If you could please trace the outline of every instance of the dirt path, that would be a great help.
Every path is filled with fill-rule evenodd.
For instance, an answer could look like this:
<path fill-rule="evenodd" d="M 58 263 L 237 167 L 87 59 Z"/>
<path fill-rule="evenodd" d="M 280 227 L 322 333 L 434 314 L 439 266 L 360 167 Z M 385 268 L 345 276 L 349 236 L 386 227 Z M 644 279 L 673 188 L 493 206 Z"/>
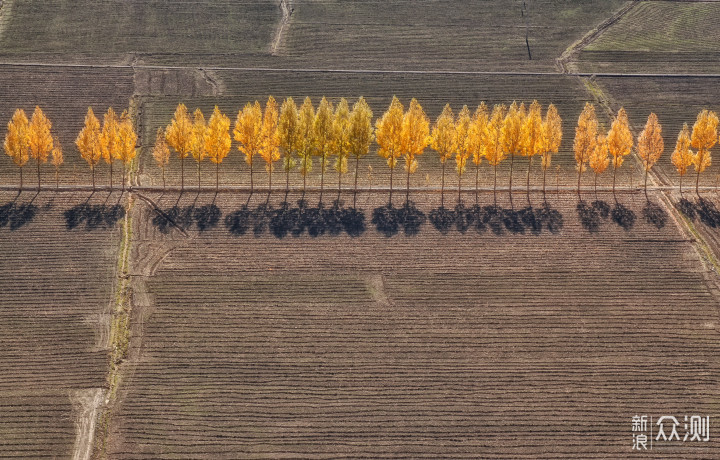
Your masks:
<path fill-rule="evenodd" d="M 78 412 L 75 421 L 77 434 L 72 455 L 72 460 L 89 460 L 92 452 L 95 429 L 99 408 L 103 402 L 105 391 L 100 388 L 77 390 L 71 397 L 71 399 Z"/>
<path fill-rule="evenodd" d="M 292 3 L 291 0 L 280 0 L 280 8 L 282 13 L 282 17 L 280 21 L 279 25 L 272 43 L 270 51 L 272 55 L 276 56 L 278 51 L 279 46 L 282 40 L 283 33 L 285 29 L 289 22 L 290 17 L 293 11 Z"/>

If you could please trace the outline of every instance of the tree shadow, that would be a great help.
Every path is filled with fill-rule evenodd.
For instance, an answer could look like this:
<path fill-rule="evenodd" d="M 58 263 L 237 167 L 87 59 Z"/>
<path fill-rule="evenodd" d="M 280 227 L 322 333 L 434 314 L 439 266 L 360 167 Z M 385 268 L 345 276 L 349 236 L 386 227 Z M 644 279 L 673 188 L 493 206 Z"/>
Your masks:
<path fill-rule="evenodd" d="M 65 211 L 64 214 L 67 230 L 72 230 L 84 225 L 85 230 L 91 231 L 92 230 L 113 228 L 120 219 L 124 218 L 125 214 L 125 208 L 119 204 L 112 205 L 102 204 L 92 205 L 87 202 L 75 206 Z"/>
<path fill-rule="evenodd" d="M 628 231 L 633 227 L 636 219 L 635 213 L 630 209 L 618 202 L 616 202 L 612 210 L 611 215 L 614 222 L 625 230 Z"/>
<path fill-rule="evenodd" d="M 692 202 L 685 198 L 681 198 L 677 204 L 675 205 L 676 209 L 677 209 L 687 217 L 692 220 L 694 220 L 696 216 L 695 206 Z"/>
<path fill-rule="evenodd" d="M 584 200 L 580 200 L 577 204 L 576 208 L 581 225 L 587 230 L 592 233 L 598 232 L 602 219 L 600 212 L 594 206 L 590 205 Z"/>
<path fill-rule="evenodd" d="M 213 203 L 201 206 L 186 206 L 182 207 L 176 206 L 163 210 L 162 213 L 156 213 L 152 220 L 153 225 L 162 233 L 167 234 L 172 227 L 178 227 L 184 231 L 190 229 L 194 224 L 200 232 L 208 230 L 217 227 L 223 212 Z"/>
<path fill-rule="evenodd" d="M 1 206 L 0 207 L 0 228 L 8 226 L 11 231 L 15 231 L 28 224 L 34 219 L 39 208 L 31 202 L 30 203 L 16 204 L 14 200 Z"/>
<path fill-rule="evenodd" d="M 664 209 L 657 204 L 650 201 L 647 201 L 645 206 L 642 210 L 643 215 L 647 223 L 655 226 L 656 228 L 661 229 L 666 225 L 668 216 Z"/>
<path fill-rule="evenodd" d="M 371 223 L 375 225 L 377 231 L 388 237 L 392 236 L 398 233 L 401 228 L 407 236 L 413 236 L 418 234 L 426 219 L 425 214 L 417 208 L 413 202 L 408 201 L 401 208 L 395 208 L 391 203 L 374 209 Z"/>
<path fill-rule="evenodd" d="M 433 209 L 430 214 L 430 220 L 434 227 L 443 234 L 447 234 L 454 226 L 460 233 L 465 233 L 468 229 L 473 228 L 479 233 L 484 233 L 489 229 L 496 235 L 501 235 L 507 232 L 515 234 L 523 234 L 527 231 L 534 235 L 540 235 L 544 229 L 552 233 L 558 233 L 563 228 L 563 219 L 562 214 L 545 203 L 543 207 L 537 208 L 530 206 L 517 210 L 510 208 L 502 208 L 496 205 L 481 206 L 477 205 L 466 209 L 463 205 L 457 205 L 453 211 L 442 207 Z"/>
<path fill-rule="evenodd" d="M 701 221 L 706 225 L 712 228 L 716 228 L 720 227 L 720 213 L 713 202 L 704 198 L 699 198 L 695 204 L 695 210 Z"/>

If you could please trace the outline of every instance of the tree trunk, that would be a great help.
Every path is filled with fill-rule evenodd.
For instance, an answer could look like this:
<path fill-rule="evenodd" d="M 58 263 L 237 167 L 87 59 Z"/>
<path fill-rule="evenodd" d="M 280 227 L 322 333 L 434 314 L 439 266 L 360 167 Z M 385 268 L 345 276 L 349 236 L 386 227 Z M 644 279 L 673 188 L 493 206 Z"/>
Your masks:
<path fill-rule="evenodd" d="M 546 192 L 546 174 L 547 168 L 543 168 L 543 198 L 545 198 Z"/>
<path fill-rule="evenodd" d="M 184 190 L 184 156 L 181 155 L 181 191 Z"/>
<path fill-rule="evenodd" d="M 458 204 L 461 204 L 461 184 L 462 174 L 459 174 L 458 177 Z"/>
<path fill-rule="evenodd" d="M 216 194 L 219 190 L 219 162 L 216 162 Z"/>
<path fill-rule="evenodd" d="M 303 175 L 303 185 L 302 194 L 303 200 L 305 195 L 306 189 L 306 177 L 307 173 L 306 171 Z"/>
<path fill-rule="evenodd" d="M 326 154 L 324 151 L 321 157 L 321 182 L 319 198 L 319 202 L 322 203 L 322 199 L 324 184 L 324 174 L 325 168 Z"/>
<path fill-rule="evenodd" d="M 392 200 L 393 182 L 393 175 L 394 167 L 391 167 L 390 182 L 389 201 L 389 205 L 392 205 Z"/>
<path fill-rule="evenodd" d="M 59 169 L 56 165 L 56 172 L 55 176 L 56 180 L 56 191 L 59 190 Z"/>
<path fill-rule="evenodd" d="M 682 196 L 682 185 L 683 175 L 680 175 L 679 182 L 680 192 L 681 198 Z"/>
<path fill-rule="evenodd" d="M 409 205 L 409 187 L 410 171 L 410 167 L 408 167 L 407 170 L 406 192 L 406 205 L 410 206 Z"/>
<path fill-rule="evenodd" d="M 441 208 L 445 207 L 444 206 L 444 188 L 445 168 L 445 161 L 443 161 L 442 164 L 442 172 L 441 191 Z"/>
<path fill-rule="evenodd" d="M 198 191 L 200 191 L 201 185 L 201 180 L 200 165 L 200 161 L 198 161 L 197 164 L 198 185 Z"/>
<path fill-rule="evenodd" d="M 41 184 L 40 165 L 40 155 L 38 154 L 37 160 L 37 164 L 38 182 L 38 190 L 39 192 L 41 188 Z"/>
<path fill-rule="evenodd" d="M 527 174 L 527 179 L 526 188 L 528 196 L 529 199 L 529 195 L 530 177 L 530 173 L 532 162 L 532 156 L 529 156 L 529 160 Z"/>
<path fill-rule="evenodd" d="M 511 154 L 510 174 L 509 179 L 509 193 L 511 197 L 512 195 L 512 178 L 513 172 L 514 154 Z"/>
<path fill-rule="evenodd" d="M 113 162 L 111 157 L 110 160 L 109 164 L 110 168 L 110 188 L 112 192 L 113 184 Z"/>
<path fill-rule="evenodd" d="M 338 193 L 337 198 L 338 202 L 340 200 L 341 192 L 341 186 L 342 172 L 340 171 L 338 171 Z M 342 168 L 342 165 L 341 166 Z"/>
<path fill-rule="evenodd" d="M 253 182 L 253 157 L 251 154 L 250 159 L 249 165 L 250 167 L 250 181 L 251 195 L 253 192 L 254 187 Z"/>
<path fill-rule="evenodd" d="M 122 169 L 123 168 L 122 173 L 123 171 L 122 178 L 122 187 L 121 189 L 124 194 L 126 182 L 126 165 L 123 163 Z"/>
<path fill-rule="evenodd" d="M 286 195 L 289 193 L 289 177 L 290 167 L 289 169 L 290 161 L 290 156 L 287 156 L 286 159 L 286 191 L 285 189 Z"/>
<path fill-rule="evenodd" d="M 647 165 L 646 163 L 645 177 L 644 184 L 646 200 L 649 201 L 648 195 L 647 192 L 647 186 L 648 170 Z"/>
<path fill-rule="evenodd" d="M 19 190 L 22 190 L 23 184 L 23 171 L 22 166 L 19 167 L 20 173 L 20 181 Z"/>
<path fill-rule="evenodd" d="M 595 172 L 594 177 L 594 192 L 596 200 L 597 200 L 597 176 L 598 176 L 597 172 Z"/>
<path fill-rule="evenodd" d="M 615 198 L 615 193 L 616 175 L 616 170 L 617 168 L 614 162 L 613 164 L 614 168 L 613 169 L 613 187 L 612 192 L 613 190 L 613 195 Z"/>
<path fill-rule="evenodd" d="M 581 178 L 583 166 L 583 163 L 581 162 L 578 169 L 578 177 L 577 192 L 579 198 L 580 196 L 580 192 Z"/>
<path fill-rule="evenodd" d="M 356 206 L 357 185 L 358 175 L 359 159 L 359 155 L 357 155 L 356 158 L 355 178 L 354 183 L 353 204 L 353 208 L 357 207 Z"/>
<path fill-rule="evenodd" d="M 94 191 L 95 189 L 95 170 L 94 166 L 91 166 L 92 178 L 92 187 Z"/>
<path fill-rule="evenodd" d="M 475 185 L 475 200 L 476 206 L 478 203 L 478 189 L 479 169 L 479 164 L 480 163 L 476 164 L 476 168 Z"/>
<path fill-rule="evenodd" d="M 497 178 L 497 164 L 495 164 L 494 167 L 494 191 L 493 189 L 494 195 L 494 203 L 496 206 L 497 202 L 496 196 Z"/>
<path fill-rule="evenodd" d="M 163 190 L 167 189 L 166 188 L 166 182 L 165 169 L 166 168 L 162 167 L 162 174 L 163 186 Z"/>
<path fill-rule="evenodd" d="M 269 165 L 268 166 L 269 170 L 268 171 L 268 185 L 269 183 L 268 190 L 268 201 L 271 194 L 272 186 L 272 164 L 271 164 Z"/>
<path fill-rule="evenodd" d="M 696 193 L 699 197 L 699 180 L 700 172 L 698 168 L 697 172 L 696 181 Z"/>

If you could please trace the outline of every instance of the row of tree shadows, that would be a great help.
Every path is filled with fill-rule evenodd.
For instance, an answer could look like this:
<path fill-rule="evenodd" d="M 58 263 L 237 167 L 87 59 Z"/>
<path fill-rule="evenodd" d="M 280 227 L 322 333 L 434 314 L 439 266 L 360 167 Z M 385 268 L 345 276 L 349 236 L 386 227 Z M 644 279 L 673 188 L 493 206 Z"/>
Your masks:
<path fill-rule="evenodd" d="M 539 207 L 528 206 L 520 209 L 505 208 L 497 205 L 475 206 L 458 205 L 453 208 L 438 207 L 425 214 L 412 201 L 400 206 L 386 205 L 374 208 L 368 225 L 364 210 L 345 206 L 337 201 L 328 206 L 311 206 L 301 199 L 296 206 L 285 203 L 278 206 L 264 204 L 254 207 L 246 205 L 226 215 L 214 204 L 157 209 L 151 223 L 162 233 L 168 233 L 174 228 L 184 231 L 194 228 L 201 232 L 223 226 L 232 234 L 237 236 L 251 234 L 258 236 L 268 232 L 278 238 L 307 234 L 313 237 L 344 234 L 354 237 L 362 235 L 370 224 L 380 233 L 388 237 L 401 233 L 408 235 L 417 235 L 428 221 L 442 235 L 452 231 L 503 234 L 529 234 L 538 235 L 544 232 L 555 234 L 562 230 L 564 223 L 563 214 L 546 203 Z M 581 225 L 590 232 L 598 232 L 605 223 L 610 221 L 626 230 L 631 230 L 639 219 L 635 212 L 619 202 L 613 204 L 600 200 L 590 202 L 582 200 L 577 203 L 576 209 Z M 63 211 L 67 230 L 83 229 L 88 230 L 113 228 L 126 215 L 122 204 L 90 204 L 86 202 Z M 692 201 L 682 197 L 674 206 L 689 219 L 712 228 L 720 228 L 720 212 L 712 201 L 702 198 Z M 19 203 L 14 201 L 0 206 L 0 228 L 6 227 L 14 231 L 26 225 L 35 219 L 40 210 L 33 202 Z M 640 211 L 643 221 L 660 229 L 667 224 L 668 216 L 661 206 L 648 200 Z"/>

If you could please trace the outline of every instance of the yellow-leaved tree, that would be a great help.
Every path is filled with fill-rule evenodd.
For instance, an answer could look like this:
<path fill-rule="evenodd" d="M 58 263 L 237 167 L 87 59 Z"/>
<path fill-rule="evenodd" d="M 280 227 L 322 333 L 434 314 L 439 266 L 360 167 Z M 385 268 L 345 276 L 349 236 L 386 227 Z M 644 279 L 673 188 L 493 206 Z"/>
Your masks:
<path fill-rule="evenodd" d="M 678 136 L 675 149 L 671 156 L 671 161 L 676 168 L 680 177 L 679 183 L 680 193 L 682 197 L 682 183 L 683 177 L 687 172 L 688 167 L 694 162 L 694 152 L 690 149 L 691 141 L 691 132 L 686 122 Z"/>
<path fill-rule="evenodd" d="M 170 150 L 166 140 L 165 131 L 161 128 L 157 128 L 156 139 L 153 150 L 153 157 L 162 171 L 163 189 L 166 187 L 165 170 L 166 166 L 169 164 L 170 154 Z"/>
<path fill-rule="evenodd" d="M 494 178 L 494 203 L 497 204 L 497 167 L 507 156 L 507 151 L 503 149 L 502 136 L 504 122 L 506 115 L 506 107 L 503 105 L 494 105 L 486 130 L 487 132 L 485 151 L 485 156 L 491 166 L 493 166 Z"/>
<path fill-rule="evenodd" d="M 29 121 L 23 109 L 16 109 L 11 119 L 8 124 L 8 128 L 4 142 L 4 149 L 6 154 L 12 158 L 14 163 L 19 167 L 20 175 L 20 183 L 19 188 L 22 189 L 23 181 L 22 169 L 29 159 Z"/>
<path fill-rule="evenodd" d="M 575 130 L 574 147 L 576 166 L 578 173 L 578 184 L 577 188 L 578 196 L 580 195 L 581 175 L 585 170 L 591 154 L 596 150 L 598 123 L 593 104 L 587 102 L 578 119 L 578 123 Z"/>
<path fill-rule="evenodd" d="M 350 109 L 346 99 L 342 97 L 335 110 L 333 121 L 332 153 L 337 157 L 334 166 L 338 174 L 338 200 L 340 199 L 342 175 L 346 173 L 348 169 L 347 165 L 347 161 L 350 151 Z"/>
<path fill-rule="evenodd" d="M 324 175 L 327 165 L 327 159 L 333 147 L 333 122 L 334 116 L 332 104 L 324 97 L 323 97 L 316 111 L 313 126 L 313 134 L 314 146 L 313 153 L 320 158 L 321 178 L 319 200 L 321 204 L 324 186 Z"/>
<path fill-rule="evenodd" d="M 305 194 L 307 174 L 312 170 L 312 157 L 315 146 L 313 133 L 313 129 L 315 117 L 315 112 L 310 98 L 306 97 L 299 110 L 298 125 L 298 148 L 297 152 L 300 160 L 299 170 L 303 178 L 303 199 Z"/>
<path fill-rule="evenodd" d="M 402 143 L 402 133 L 404 113 L 404 108 L 396 96 L 394 96 L 388 109 L 376 122 L 376 128 L 375 135 L 378 146 L 378 154 L 387 160 L 387 163 L 390 168 L 390 179 L 389 204 L 392 204 L 393 178 L 393 172 L 402 153 L 401 147 Z"/>
<path fill-rule="evenodd" d="M 366 155 L 369 151 L 370 145 L 373 140 L 373 132 L 372 121 L 373 113 L 363 97 L 360 97 L 354 105 L 350 116 L 349 133 L 349 153 L 355 157 L 355 174 L 353 198 L 353 208 L 356 204 L 357 184 L 360 157 Z"/>
<path fill-rule="evenodd" d="M 543 194 L 545 197 L 546 173 L 551 164 L 552 155 L 558 153 L 562 139 L 562 121 L 554 104 L 549 104 L 543 123 L 543 128 L 544 146 L 541 155 L 541 165 L 543 172 Z"/>
<path fill-rule="evenodd" d="M 528 157 L 528 163 L 526 187 L 528 198 L 529 200 L 530 173 L 533 157 L 543 153 L 546 144 L 545 133 L 543 127 L 542 109 L 540 104 L 535 99 L 529 107 L 527 114 L 523 121 L 522 128 L 522 140 L 521 151 L 522 155 Z"/>
<path fill-rule="evenodd" d="M 506 114 L 501 133 L 501 141 L 503 150 L 510 156 L 510 161 L 509 188 L 510 197 L 512 200 L 512 182 L 514 158 L 522 152 L 523 138 L 522 128 L 526 114 L 524 103 L 519 106 L 513 101 Z"/>
<path fill-rule="evenodd" d="M 638 137 L 637 150 L 639 156 L 643 162 L 645 173 L 645 178 L 644 182 L 646 199 L 647 197 L 647 179 L 649 171 L 658 160 L 664 151 L 664 143 L 662 135 L 662 128 L 655 113 L 651 113 L 648 118 L 645 127 Z"/>
<path fill-rule="evenodd" d="M 201 163 L 206 156 L 205 145 L 205 138 L 207 126 L 204 116 L 201 110 L 198 107 L 193 114 L 192 136 L 191 134 L 190 151 L 197 164 L 198 191 L 201 187 Z"/>
<path fill-rule="evenodd" d="M 205 150 L 208 157 L 211 162 L 216 164 L 216 191 L 219 191 L 219 165 L 228 154 L 231 148 L 230 125 L 230 119 L 219 110 L 218 106 L 215 106 L 212 114 L 207 124 L 205 139 Z"/>
<path fill-rule="evenodd" d="M 401 131 L 401 142 L 400 149 L 405 159 L 405 167 L 407 171 L 406 196 L 406 205 L 409 205 L 409 190 L 410 174 L 415 172 L 418 166 L 417 156 L 421 155 L 430 142 L 430 122 L 422 107 L 414 97 L 410 103 L 407 112 L 404 114 Z"/>
<path fill-rule="evenodd" d="M 699 113 L 693 128 L 691 138 L 691 146 L 696 149 L 696 154 L 694 155 L 693 164 L 697 173 L 696 184 L 696 192 L 699 196 L 699 176 L 711 163 L 711 154 L 710 149 L 717 143 L 718 137 L 717 129 L 718 125 L 718 118 L 714 111 L 703 110 Z"/>
<path fill-rule="evenodd" d="M 280 149 L 279 151 L 280 138 L 278 130 L 278 106 L 273 96 L 269 96 L 268 100 L 266 103 L 261 130 L 261 141 L 259 153 L 261 157 L 266 163 L 266 170 L 268 173 L 268 200 L 272 187 L 272 174 L 274 167 L 274 163 L 280 159 Z"/>
<path fill-rule="evenodd" d="M 485 102 L 481 102 L 473 115 L 469 129 L 465 147 L 471 156 L 476 169 L 475 180 L 475 201 L 477 206 L 478 200 L 479 172 L 481 163 L 486 151 L 488 140 L 488 123 L 489 119 L 488 110 Z"/>
<path fill-rule="evenodd" d="M 57 138 L 54 138 L 53 145 L 53 149 L 51 153 L 50 160 L 55 168 L 56 190 L 60 189 L 59 188 L 59 167 L 63 164 L 64 160 L 63 153 L 60 142 Z"/>
<path fill-rule="evenodd" d="M 113 186 L 113 162 L 117 159 L 118 139 L 118 122 L 117 117 L 112 107 L 109 107 L 103 118 L 103 122 L 101 130 L 101 155 L 105 162 L 109 164 L 110 172 L 110 185 L 111 191 Z"/>
<path fill-rule="evenodd" d="M 253 103 L 247 103 L 242 110 L 238 113 L 233 133 L 235 139 L 238 143 L 238 150 L 244 154 L 246 163 L 250 166 L 250 180 L 251 194 L 254 188 L 253 177 L 253 162 L 255 155 L 259 152 L 262 140 L 261 132 L 262 130 L 262 109 L 260 103 L 256 101 Z"/>
<path fill-rule="evenodd" d="M 289 190 L 289 174 L 295 165 L 294 155 L 298 150 L 299 139 L 298 132 L 298 112 L 297 107 L 292 97 L 287 97 L 281 106 L 278 124 L 278 129 L 279 147 L 283 155 L 283 168 L 286 174 L 286 197 Z"/>
<path fill-rule="evenodd" d="M 632 134 L 630 130 L 628 118 L 625 109 L 621 108 L 612 124 L 607 136 L 608 148 L 612 157 L 613 171 L 613 194 L 615 194 L 616 174 L 617 169 L 622 165 L 625 157 L 631 152 L 634 142 Z"/>
<path fill-rule="evenodd" d="M 30 121 L 29 130 L 29 143 L 30 157 L 37 161 L 38 183 L 38 192 L 41 187 L 41 182 L 40 167 L 41 163 L 46 163 L 53 148 L 53 138 L 51 132 L 51 123 L 40 108 L 36 106 Z"/>
<path fill-rule="evenodd" d="M 77 137 L 75 142 L 82 158 L 86 160 L 91 169 L 93 190 L 95 188 L 95 168 L 101 158 L 102 151 L 101 142 L 101 132 L 99 120 L 95 116 L 91 108 L 88 109 L 85 119 L 84 126 Z"/>
<path fill-rule="evenodd" d="M 132 120 L 127 110 L 121 114 L 118 126 L 118 142 L 117 157 L 122 163 L 122 190 L 124 191 L 126 183 L 126 174 L 137 154 L 137 137 Z"/>
<path fill-rule="evenodd" d="M 456 127 L 453 112 L 449 104 L 446 104 L 432 128 L 430 147 L 437 152 L 442 166 L 441 193 L 441 208 L 444 204 L 444 190 L 445 168 L 446 162 L 457 150 L 457 144 Z"/>
<path fill-rule="evenodd" d="M 597 138 L 594 150 L 590 153 L 589 162 L 589 166 L 594 172 L 594 190 L 597 200 L 597 181 L 598 175 L 602 174 L 606 170 L 610 163 L 609 152 L 606 136 L 600 133 Z"/>
<path fill-rule="evenodd" d="M 456 153 L 455 157 L 456 163 L 456 171 L 458 175 L 458 204 L 461 204 L 461 185 L 462 177 L 465 171 L 467 162 L 470 156 L 472 147 L 470 140 L 470 127 L 472 122 L 469 108 L 465 105 L 458 114 L 455 125 L 456 135 Z"/>
<path fill-rule="evenodd" d="M 167 144 L 174 149 L 179 155 L 181 162 L 181 190 L 184 190 L 184 158 L 187 157 L 191 149 L 193 133 L 193 123 L 184 104 L 180 103 L 177 107 L 172 120 L 165 130 Z"/>

